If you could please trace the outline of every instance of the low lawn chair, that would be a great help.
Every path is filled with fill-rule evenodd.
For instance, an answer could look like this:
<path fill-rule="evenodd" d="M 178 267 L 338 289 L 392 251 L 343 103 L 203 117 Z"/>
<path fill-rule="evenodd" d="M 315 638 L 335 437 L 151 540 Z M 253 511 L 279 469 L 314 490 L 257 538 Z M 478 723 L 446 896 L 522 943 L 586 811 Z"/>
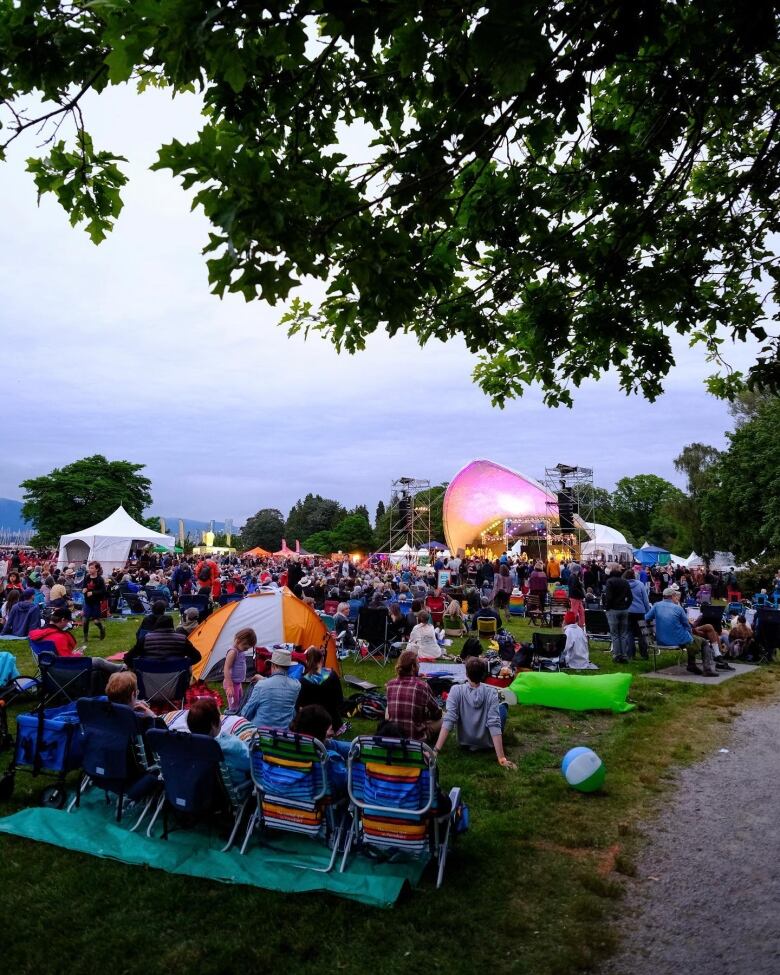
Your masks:
<path fill-rule="evenodd" d="M 146 657 L 139 657 L 134 660 L 133 667 L 138 683 L 138 697 L 146 701 L 155 713 L 162 714 L 181 708 L 184 697 L 191 680 L 191 662 L 185 658 L 173 658 L 161 659 Z"/>
<path fill-rule="evenodd" d="M 40 641 L 34 650 L 41 670 L 41 689 L 46 699 L 48 707 L 67 704 L 74 704 L 79 698 L 91 696 L 93 689 L 93 670 L 91 657 L 61 657 L 48 650 L 41 650 L 42 646 L 49 641 Z"/>
<path fill-rule="evenodd" d="M 537 594 L 529 594 L 526 598 L 526 615 L 530 620 L 532 625 L 543 626 L 546 621 L 546 615 L 544 606 L 542 602 L 543 597 Z"/>
<path fill-rule="evenodd" d="M 489 638 L 495 638 L 497 634 L 497 621 L 493 618 L 483 618 L 479 617 L 477 620 L 477 634 L 480 639 Z"/>
<path fill-rule="evenodd" d="M 585 629 L 589 640 L 606 642 L 611 645 L 611 636 L 606 611 L 599 609 L 585 609 Z"/>
<path fill-rule="evenodd" d="M 256 808 L 249 821 L 240 853 L 244 853 L 254 830 L 274 830 L 306 836 L 331 848 L 331 856 L 326 867 L 318 868 L 303 864 L 295 864 L 301 868 L 327 873 L 332 869 L 341 844 L 346 797 L 334 797 L 328 772 L 329 758 L 324 745 L 315 738 L 287 731 L 261 728 L 256 733 L 250 745 L 251 773 L 255 788 Z"/>
<path fill-rule="evenodd" d="M 182 618 L 187 608 L 197 608 L 199 613 L 199 621 L 202 622 L 207 618 L 210 612 L 211 600 L 209 594 L 197 594 L 181 594 L 179 597 L 179 608 Z"/>
<path fill-rule="evenodd" d="M 673 645 L 660 645 L 657 641 L 655 625 L 653 621 L 638 620 L 637 625 L 644 635 L 653 671 L 657 670 L 657 661 L 661 653 L 668 652 L 676 654 L 678 667 L 682 664 L 683 656 L 687 657 L 687 649 L 685 646 Z"/>
<path fill-rule="evenodd" d="M 460 637 L 467 633 L 467 628 L 464 621 L 459 617 L 443 616 L 443 626 L 445 637 Z"/>
<path fill-rule="evenodd" d="M 388 638 L 389 613 L 385 607 L 362 607 L 359 612 L 356 637 L 361 645 L 360 656 L 365 659 L 372 659 L 384 666 L 388 661 L 391 648 Z"/>
<path fill-rule="evenodd" d="M 448 808 L 437 808 L 441 801 L 438 784 L 435 752 L 423 742 L 362 735 L 353 741 L 348 758 L 348 790 L 352 819 L 340 867 L 341 872 L 345 871 L 351 849 L 370 849 L 389 858 L 404 855 L 414 858 L 434 858 L 437 862 L 437 888 L 441 885 L 455 825 L 463 811 L 460 788 L 453 788 L 450 793 Z"/>
<path fill-rule="evenodd" d="M 566 634 L 551 634 L 535 632 L 532 636 L 533 653 L 531 667 L 538 670 L 549 669 L 560 671 L 561 667 L 561 659 L 566 643 Z"/>
<path fill-rule="evenodd" d="M 239 831 L 250 796 L 242 796 L 234 786 L 219 743 L 209 736 L 168 730 L 152 729 L 146 733 L 146 740 L 160 769 L 163 790 L 145 834 L 150 838 L 161 812 L 163 816 L 163 840 L 169 836 L 169 812 L 173 813 L 185 825 L 194 825 L 200 822 L 223 818 L 230 824 L 230 834 L 222 853 L 230 849 Z"/>
<path fill-rule="evenodd" d="M 82 794 L 93 785 L 105 792 L 107 800 L 110 792 L 116 797 L 115 806 L 116 821 L 121 822 L 126 800 L 146 800 L 131 832 L 137 829 L 146 815 L 157 793 L 159 784 L 156 775 L 150 771 L 144 739 L 145 721 L 128 706 L 115 704 L 100 698 L 83 698 L 76 702 L 83 742 L 82 776 L 74 798 L 68 808 L 69 812 L 79 806 Z"/>

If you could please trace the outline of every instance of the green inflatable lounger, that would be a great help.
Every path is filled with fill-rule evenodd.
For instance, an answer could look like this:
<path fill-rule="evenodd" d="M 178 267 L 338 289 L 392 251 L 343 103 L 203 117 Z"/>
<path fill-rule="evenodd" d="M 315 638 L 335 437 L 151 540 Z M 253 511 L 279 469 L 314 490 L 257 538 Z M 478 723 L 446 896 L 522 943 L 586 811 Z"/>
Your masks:
<path fill-rule="evenodd" d="M 626 673 L 620 673 L 586 676 L 561 673 L 523 672 L 518 674 L 509 688 L 516 694 L 519 705 L 533 705 L 571 710 L 609 710 L 616 713 L 622 713 L 634 709 L 635 705 L 626 701 L 633 675 Z"/>

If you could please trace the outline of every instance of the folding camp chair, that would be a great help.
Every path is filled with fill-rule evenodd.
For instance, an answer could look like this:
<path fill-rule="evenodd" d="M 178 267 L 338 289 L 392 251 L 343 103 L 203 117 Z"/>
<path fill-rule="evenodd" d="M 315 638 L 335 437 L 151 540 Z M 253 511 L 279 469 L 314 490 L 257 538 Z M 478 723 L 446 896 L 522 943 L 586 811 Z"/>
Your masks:
<path fill-rule="evenodd" d="M 443 618 L 443 627 L 445 637 L 461 637 L 468 631 L 464 620 L 459 617 L 445 616 Z"/>
<path fill-rule="evenodd" d="M 440 626 L 444 617 L 445 603 L 443 597 L 429 596 L 425 600 L 425 607 L 430 612 L 432 621 L 435 625 Z"/>
<path fill-rule="evenodd" d="M 780 649 L 780 610 L 761 606 L 756 612 L 754 623 L 755 644 L 759 650 L 758 663 L 768 663 L 772 661 L 776 650 Z"/>
<path fill-rule="evenodd" d="M 332 850 L 327 866 L 318 868 L 305 864 L 292 865 L 325 873 L 332 869 L 341 844 L 346 797 L 334 798 L 328 770 L 329 757 L 323 744 L 315 738 L 287 731 L 262 728 L 257 731 L 250 744 L 251 774 L 255 788 L 256 808 L 249 820 L 241 851 L 243 855 L 254 830 L 275 830 L 302 835 L 326 844 Z"/>
<path fill-rule="evenodd" d="M 432 856 L 437 862 L 437 887 L 441 886 L 453 832 L 453 826 L 462 814 L 461 789 L 452 788 L 449 798 L 449 808 L 440 807 L 435 751 L 422 742 L 381 737 L 361 736 L 353 741 L 348 757 L 348 791 L 352 818 L 339 871 L 344 872 L 352 847 L 368 848 L 388 856 L 406 855 L 415 858 Z"/>
<path fill-rule="evenodd" d="M 80 805 L 81 796 L 92 785 L 104 791 L 108 800 L 108 793 L 115 795 L 115 816 L 117 822 L 121 822 L 126 800 L 145 800 L 140 814 L 130 832 L 138 828 L 145 817 L 158 791 L 158 777 L 150 771 L 143 734 L 145 721 L 128 706 L 115 704 L 100 698 L 81 698 L 76 705 L 81 728 L 83 743 L 82 776 L 74 798 L 68 808 L 69 812 Z"/>
<path fill-rule="evenodd" d="M 170 608 L 171 602 L 170 597 L 164 592 L 152 586 L 146 586 L 144 590 L 148 602 L 150 606 L 159 601 L 165 602 L 166 608 Z"/>
<path fill-rule="evenodd" d="M 209 736 L 168 730 L 152 729 L 146 733 L 146 740 L 160 769 L 163 790 L 146 832 L 150 838 L 161 812 L 163 816 L 163 840 L 169 836 L 169 814 L 170 810 L 189 825 L 221 816 L 226 816 L 231 826 L 229 838 L 221 852 L 229 850 L 238 833 L 250 796 L 242 796 L 233 783 L 219 743 Z"/>
<path fill-rule="evenodd" d="M 687 656 L 687 649 L 685 646 L 673 645 L 662 645 L 657 642 L 656 630 L 654 622 L 643 620 L 638 620 L 637 625 L 644 635 L 653 670 L 657 670 L 657 660 L 663 652 L 674 652 L 677 656 L 677 665 L 680 666 L 682 662 L 683 656 Z"/>
<path fill-rule="evenodd" d="M 384 666 L 388 663 L 391 648 L 388 638 L 388 629 L 389 615 L 387 609 L 383 607 L 362 607 L 359 613 L 357 627 L 357 636 L 360 648 L 359 653 L 365 659 L 372 659 Z"/>
<path fill-rule="evenodd" d="M 606 642 L 611 645 L 611 636 L 606 611 L 599 609 L 585 609 L 585 629 L 589 640 Z"/>
<path fill-rule="evenodd" d="M 537 594 L 529 594 L 526 599 L 526 615 L 530 620 L 533 625 L 541 626 L 545 624 L 547 618 L 542 600 L 543 597 Z"/>
<path fill-rule="evenodd" d="M 355 623 L 358 619 L 360 610 L 366 605 L 363 599 L 348 599 L 349 613 L 349 621 Z"/>
<path fill-rule="evenodd" d="M 210 610 L 211 602 L 209 594 L 181 594 L 179 597 L 179 609 L 182 617 L 186 610 L 193 607 L 198 609 L 199 615 L 199 621 L 202 622 L 208 617 Z"/>
<path fill-rule="evenodd" d="M 329 633 L 334 631 L 335 625 L 335 621 L 334 616 L 323 612 L 318 614 L 322 622 L 326 627 Z"/>
<path fill-rule="evenodd" d="M 336 612 L 338 611 L 339 601 L 331 599 L 326 599 L 323 604 L 323 611 L 326 615 L 331 616 L 335 616 Z"/>
<path fill-rule="evenodd" d="M 480 639 L 489 638 L 494 638 L 497 634 L 497 621 L 493 618 L 487 618 L 477 617 L 477 633 Z"/>
<path fill-rule="evenodd" d="M 220 606 L 224 606 L 230 603 L 241 601 L 244 597 L 243 593 L 227 593 L 219 596 L 217 600 Z"/>
<path fill-rule="evenodd" d="M 190 683 L 191 675 L 190 670 L 191 662 L 184 658 L 171 658 L 159 659 L 147 657 L 139 657 L 134 660 L 133 668 L 137 678 L 139 698 L 144 699 L 156 713 L 161 714 L 181 708 L 185 693 Z"/>
<path fill-rule="evenodd" d="M 561 659 L 566 643 L 566 634 L 548 634 L 536 632 L 532 636 L 532 643 L 533 649 L 531 667 L 539 670 L 546 669 L 561 670 Z"/>
<path fill-rule="evenodd" d="M 47 644 L 54 646 L 47 641 L 39 641 L 35 646 L 34 651 L 41 669 L 41 688 L 49 707 L 58 705 L 75 703 L 79 698 L 91 695 L 93 690 L 93 669 L 91 657 L 60 657 L 48 649 L 40 649 Z M 34 645 L 32 640 L 30 646 Z"/>

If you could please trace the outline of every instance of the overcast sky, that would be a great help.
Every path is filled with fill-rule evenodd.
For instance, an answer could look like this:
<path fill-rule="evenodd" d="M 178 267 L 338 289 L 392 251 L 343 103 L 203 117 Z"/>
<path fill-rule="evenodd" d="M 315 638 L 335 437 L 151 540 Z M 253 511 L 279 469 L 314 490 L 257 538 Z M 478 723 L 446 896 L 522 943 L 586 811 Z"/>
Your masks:
<path fill-rule="evenodd" d="M 86 120 L 98 146 L 128 157 L 125 208 L 112 236 L 96 248 L 51 198 L 36 207 L 35 188 L 23 162 L 35 149 L 35 136 L 16 142 L 0 172 L 0 328 L 5 419 L 0 428 L 0 497 L 21 498 L 20 481 L 92 453 L 146 464 L 153 485 L 154 513 L 206 519 L 231 517 L 237 525 L 261 507 L 279 507 L 283 512 L 309 491 L 373 509 L 398 475 L 448 481 L 467 461 L 482 456 L 541 479 L 545 467 L 561 462 L 593 467 L 597 484 L 608 487 L 625 474 L 656 473 L 679 483 L 672 461 L 683 445 L 695 440 L 721 445 L 730 422 L 725 405 L 706 395 L 702 380 L 709 370 L 699 354 L 679 345 L 678 366 L 655 405 L 624 396 L 610 379 L 577 392 L 575 409 L 548 410 L 536 391 L 495 410 L 470 378 L 475 360 L 457 340 L 420 349 L 411 338 L 373 338 L 364 354 L 339 356 L 322 339 L 290 339 L 276 324 L 283 310 L 234 296 L 221 300 L 209 293 L 202 249 L 209 226 L 169 174 L 148 172 L 161 142 L 189 138 L 201 124 L 196 100 L 152 92 L 139 96 L 127 89 L 84 102 Z M 736 351 L 731 359 L 739 367 L 746 355 Z"/>

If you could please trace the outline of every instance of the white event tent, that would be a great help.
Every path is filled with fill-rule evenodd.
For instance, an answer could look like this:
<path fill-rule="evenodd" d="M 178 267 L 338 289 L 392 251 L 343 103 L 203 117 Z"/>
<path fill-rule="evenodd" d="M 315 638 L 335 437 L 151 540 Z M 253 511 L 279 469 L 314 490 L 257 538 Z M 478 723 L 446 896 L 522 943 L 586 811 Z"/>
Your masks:
<path fill-rule="evenodd" d="M 581 552 L 583 558 L 600 558 L 620 560 L 622 555 L 623 560 L 631 559 L 633 555 L 633 550 L 622 533 L 611 527 L 596 523 L 592 523 L 585 526 L 591 540 L 582 545 Z"/>
<path fill-rule="evenodd" d="M 124 566 L 132 549 L 152 544 L 172 549 L 176 546 L 174 537 L 152 530 L 137 522 L 120 506 L 112 514 L 97 524 L 81 531 L 60 536 L 58 564 L 61 568 L 71 562 L 99 561 L 105 573 Z"/>

